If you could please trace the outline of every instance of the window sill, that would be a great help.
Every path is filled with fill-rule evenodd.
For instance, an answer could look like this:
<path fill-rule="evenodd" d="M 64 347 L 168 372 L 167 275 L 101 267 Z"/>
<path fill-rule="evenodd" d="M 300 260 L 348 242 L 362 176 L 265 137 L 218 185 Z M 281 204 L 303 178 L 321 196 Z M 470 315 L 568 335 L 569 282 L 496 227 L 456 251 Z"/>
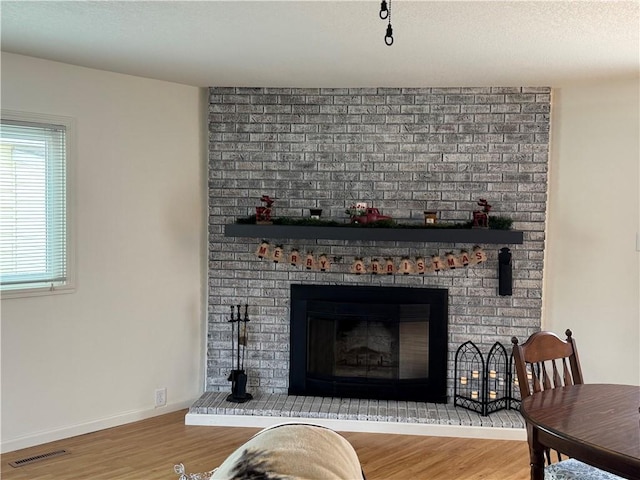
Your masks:
<path fill-rule="evenodd" d="M 75 293 L 75 286 L 60 286 L 53 288 L 49 287 L 31 288 L 25 289 L 5 290 L 0 292 L 0 300 L 19 298 L 33 297 L 54 295 Z"/>

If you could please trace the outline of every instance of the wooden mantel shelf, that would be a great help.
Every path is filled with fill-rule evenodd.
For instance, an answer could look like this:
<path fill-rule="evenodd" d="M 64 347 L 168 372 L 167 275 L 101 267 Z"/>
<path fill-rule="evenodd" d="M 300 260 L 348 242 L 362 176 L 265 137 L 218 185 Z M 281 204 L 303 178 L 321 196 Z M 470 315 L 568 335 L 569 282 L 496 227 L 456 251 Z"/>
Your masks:
<path fill-rule="evenodd" d="M 417 228 L 384 228 L 313 226 L 268 225 L 242 224 L 226 224 L 225 229 L 225 237 L 244 237 L 270 239 L 322 239 L 364 241 L 391 241 L 414 242 L 447 243 L 489 244 L 523 244 L 523 232 L 510 230 L 479 229 Z"/>

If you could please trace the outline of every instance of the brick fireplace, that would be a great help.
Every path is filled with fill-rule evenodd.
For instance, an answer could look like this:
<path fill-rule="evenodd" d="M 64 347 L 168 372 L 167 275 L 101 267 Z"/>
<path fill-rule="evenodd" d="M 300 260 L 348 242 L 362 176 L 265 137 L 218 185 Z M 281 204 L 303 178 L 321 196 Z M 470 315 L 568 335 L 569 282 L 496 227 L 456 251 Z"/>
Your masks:
<path fill-rule="evenodd" d="M 228 319 L 229 305 L 250 304 L 249 343 L 245 364 L 249 377 L 248 391 L 286 394 L 289 387 L 290 359 L 290 292 L 292 284 L 446 289 L 448 297 L 447 395 L 452 396 L 453 356 L 458 345 L 470 339 L 486 351 L 496 340 L 508 345 L 511 335 L 525 338 L 540 327 L 541 294 L 546 215 L 550 89 L 545 87 L 294 89 L 214 87 L 209 90 L 209 215 L 207 391 L 228 391 L 227 377 L 232 366 L 230 330 Z M 525 233 L 522 245 L 509 245 L 513 255 L 513 296 L 498 296 L 497 257 L 501 245 L 483 245 L 488 261 L 475 267 L 419 275 L 355 275 L 349 272 L 354 258 L 393 258 L 425 256 L 472 248 L 474 244 L 386 241 L 266 238 L 273 245 L 325 254 L 333 261 L 329 271 L 323 272 L 259 258 L 254 254 L 261 239 L 224 236 L 225 225 L 254 212 L 264 194 L 275 197 L 274 216 L 309 217 L 309 208 L 323 208 L 322 217 L 346 222 L 345 208 L 358 201 L 368 202 L 399 221 L 422 222 L 423 210 L 437 211 L 439 221 L 468 221 L 479 197 L 487 199 L 493 206 L 492 213 L 512 217 L 515 229 Z"/>

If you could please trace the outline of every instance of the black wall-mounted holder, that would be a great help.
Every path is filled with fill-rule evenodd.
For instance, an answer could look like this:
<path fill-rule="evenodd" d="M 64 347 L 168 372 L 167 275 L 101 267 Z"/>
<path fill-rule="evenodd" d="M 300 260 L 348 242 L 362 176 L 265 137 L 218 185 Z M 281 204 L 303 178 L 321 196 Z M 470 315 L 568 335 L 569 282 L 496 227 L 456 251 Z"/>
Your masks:
<path fill-rule="evenodd" d="M 508 247 L 502 247 L 498 256 L 498 285 L 499 295 L 504 296 L 512 296 L 512 264 L 511 260 L 512 256 Z"/>

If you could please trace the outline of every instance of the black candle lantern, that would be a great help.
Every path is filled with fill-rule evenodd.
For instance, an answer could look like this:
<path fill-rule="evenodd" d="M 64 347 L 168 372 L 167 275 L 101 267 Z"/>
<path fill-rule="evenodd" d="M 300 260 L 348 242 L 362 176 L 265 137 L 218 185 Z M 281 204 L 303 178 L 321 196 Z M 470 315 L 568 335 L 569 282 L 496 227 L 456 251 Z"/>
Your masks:
<path fill-rule="evenodd" d="M 454 394 L 454 405 L 462 407 L 479 413 L 484 416 L 503 409 L 512 408 L 512 363 L 507 355 L 506 349 L 501 343 L 497 342 L 490 349 L 486 359 L 475 344 L 471 341 L 467 341 L 460 346 L 456 352 L 455 359 Z"/>

